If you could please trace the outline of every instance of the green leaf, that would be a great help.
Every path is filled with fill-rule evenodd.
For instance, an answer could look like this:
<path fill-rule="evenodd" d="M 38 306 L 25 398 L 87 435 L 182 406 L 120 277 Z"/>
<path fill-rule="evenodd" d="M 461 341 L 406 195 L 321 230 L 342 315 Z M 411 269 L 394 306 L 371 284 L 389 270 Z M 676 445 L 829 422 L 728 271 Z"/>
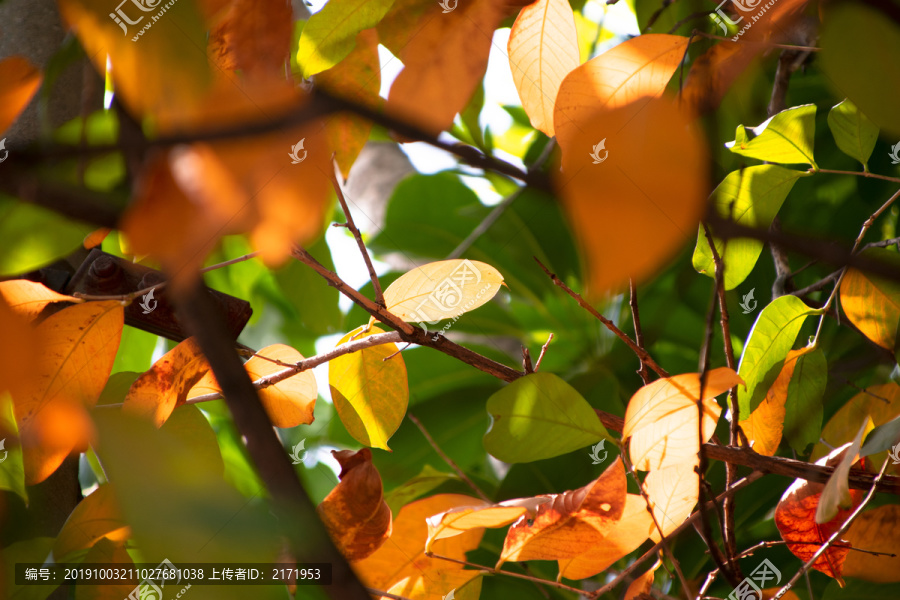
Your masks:
<path fill-rule="evenodd" d="M 551 373 L 536 373 L 518 379 L 490 397 L 487 403 L 487 409 L 492 418 L 491 426 L 484 438 L 484 445 L 487 451 L 500 460 L 510 463 L 528 462 L 558 456 L 593 444 L 602 439 L 609 439 L 609 435 L 591 406 L 577 391 L 559 377 Z"/>
<path fill-rule="evenodd" d="M 740 361 L 738 373 L 745 382 L 746 387 L 738 386 L 738 395 L 740 414 L 749 415 L 765 397 L 768 390 L 776 378 L 807 316 L 822 312 L 808 307 L 797 297 L 789 295 L 779 297 L 761 311 L 750 333 Z"/>
<path fill-rule="evenodd" d="M 897 110 L 897 99 L 900 95 L 900 62 L 885 58 L 900 56 L 900 27 L 882 12 L 862 3 L 839 3 L 826 12 L 819 43 L 821 50 L 818 61 L 828 81 L 838 93 L 849 98 L 876 125 L 894 135 L 900 135 L 900 114 Z"/>
<path fill-rule="evenodd" d="M 10 276 L 37 269 L 69 254 L 81 245 L 86 235 L 95 228 L 65 218 L 47 209 L 0 195 L 0 276 Z"/>
<path fill-rule="evenodd" d="M 21 446 L 16 440 L 18 429 L 14 414 L 12 400 L 9 393 L 0 393 L 0 435 L 2 439 L 0 451 L 0 459 L 4 460 L 0 466 L 0 489 L 12 491 L 21 497 L 24 502 L 28 503 L 28 498 L 25 485 L 23 458 Z"/>
<path fill-rule="evenodd" d="M 769 227 L 798 178 L 809 175 L 803 172 L 774 165 L 759 165 L 732 172 L 719 185 L 712 193 L 712 200 L 719 215 L 746 226 L 764 229 Z M 718 238 L 714 238 L 716 248 L 725 265 L 724 284 L 726 290 L 733 289 L 743 282 L 753 269 L 763 248 L 763 241 L 747 238 L 730 239 L 727 244 Z M 696 271 L 715 278 L 715 263 L 705 232 L 701 225 L 692 261 Z"/>
<path fill-rule="evenodd" d="M 737 126 L 735 141 L 725 144 L 731 151 L 740 155 L 781 164 L 809 164 L 817 169 L 813 156 L 813 147 L 815 128 L 815 105 L 811 104 L 787 109 L 775 115 L 758 126 L 749 130 L 755 136 L 751 138 L 746 127 L 742 125 Z"/>
<path fill-rule="evenodd" d="M 303 329 L 317 337 L 338 332 L 343 325 L 343 316 L 339 308 L 339 292 L 309 268 L 297 261 L 293 260 L 286 262 L 285 266 L 274 272 L 274 279 L 288 304 L 280 303 L 286 318 L 285 328 L 291 331 Z M 329 247 L 323 238 L 307 249 L 311 255 L 328 269 L 334 271 L 334 264 Z"/>
<path fill-rule="evenodd" d="M 159 336 L 127 325 L 123 330 L 119 348 L 113 366 L 112 373 L 127 372 L 144 372 L 152 366 L 152 358 Z M 121 398 L 116 402 L 122 402 Z"/>
<path fill-rule="evenodd" d="M 868 171 L 867 162 L 873 152 L 879 133 L 878 127 L 869 119 L 849 100 L 845 99 L 829 111 L 827 121 L 837 144 L 841 151 L 862 163 L 866 171 Z"/>
<path fill-rule="evenodd" d="M 430 492 L 448 481 L 459 481 L 458 476 L 452 473 L 441 472 L 426 464 L 418 475 L 401 486 L 384 495 L 384 500 L 390 508 L 392 513 L 396 515 L 403 506 Z"/>
<path fill-rule="evenodd" d="M 394 0 L 329 0 L 320 11 L 311 16 L 303 28 L 298 44 L 296 56 L 297 61 L 302 68 L 303 77 L 307 78 L 333 67 L 349 54 L 355 47 L 357 33 L 377 25 L 389 10 Z"/>
<path fill-rule="evenodd" d="M 816 443 L 819 439 L 822 427 L 823 411 L 821 403 L 827 381 L 827 361 L 821 348 L 817 348 L 801 355 L 797 360 L 789 383 L 785 407 L 784 436 L 798 453 L 804 454 L 808 445 Z"/>
<path fill-rule="evenodd" d="M 12 575 L 15 570 L 15 563 L 37 563 L 42 564 L 50 554 L 55 540 L 49 537 L 36 537 L 23 541 L 19 541 L 4 547 L 2 554 L 3 568 L 5 575 L 4 592 L 11 600 L 43 600 L 48 597 L 59 587 L 59 583 L 50 583 L 43 585 L 36 585 L 32 583 L 21 585 L 15 585 L 15 579 Z"/>
<path fill-rule="evenodd" d="M 869 433 L 863 446 L 860 451 L 860 456 L 862 457 L 871 455 L 891 449 L 900 442 L 900 416 L 878 426 Z"/>

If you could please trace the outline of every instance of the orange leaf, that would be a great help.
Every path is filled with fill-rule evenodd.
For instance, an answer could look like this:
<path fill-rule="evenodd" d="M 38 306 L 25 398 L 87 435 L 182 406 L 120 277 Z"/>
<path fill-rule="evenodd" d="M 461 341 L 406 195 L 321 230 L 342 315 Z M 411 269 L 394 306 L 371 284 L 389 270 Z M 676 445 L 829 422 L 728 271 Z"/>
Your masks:
<path fill-rule="evenodd" d="M 646 492 L 653 506 L 653 512 L 657 522 L 666 536 L 682 524 L 691 513 L 698 500 L 699 487 L 699 477 L 695 469 L 699 462 L 699 458 L 695 456 L 687 461 L 649 472 L 644 481 Z M 659 540 L 659 532 L 654 525 L 650 537 L 655 541 Z"/>
<path fill-rule="evenodd" d="M 708 197 L 707 164 L 705 142 L 692 121 L 669 100 L 640 98 L 633 103 L 610 110 L 591 112 L 587 109 L 566 111 L 570 130 L 564 133 L 559 118 L 555 121 L 562 154 L 562 172 L 555 174 L 557 187 L 577 238 L 586 256 L 589 291 L 594 294 L 625 285 L 629 279 L 640 280 L 673 259 L 681 247 L 693 243 Z M 594 106 L 603 105 L 603 99 L 594 97 Z M 560 90 L 559 106 L 566 84 L 567 78 Z"/>
<path fill-rule="evenodd" d="M 40 345 L 35 329 L 31 326 L 26 318 L 8 305 L 4 295 L 0 293 L 0 329 L 3 333 L 5 339 L 17 340 L 15 344 L 5 343 L 0 345 L 0 393 L 8 390 L 13 398 L 20 397 L 23 392 L 27 393 L 28 382 L 32 380 L 36 375 Z M 2 433 L 6 433 L 5 428 Z"/>
<path fill-rule="evenodd" d="M 627 494 L 621 519 L 612 524 L 602 542 L 584 553 L 573 558 L 559 561 L 560 575 L 569 579 L 578 580 L 584 579 L 606 570 L 609 566 L 638 548 L 650 535 L 655 529 L 644 498 L 638 494 Z"/>
<path fill-rule="evenodd" d="M 0 61 L 0 135 L 6 131 L 25 108 L 42 83 L 42 72 L 22 56 L 9 56 Z"/>
<path fill-rule="evenodd" d="M 64 561 L 74 552 L 92 547 L 97 541 L 105 537 L 114 542 L 123 542 L 129 538 L 131 531 L 121 514 L 112 484 L 104 484 L 79 502 L 67 519 L 55 541 L 53 548 L 55 560 Z"/>
<path fill-rule="evenodd" d="M 393 83 L 388 96 L 388 110 L 434 134 L 450 127 L 456 114 L 465 106 L 485 72 L 494 31 L 500 24 L 507 10 L 496 0 L 472 0 L 445 14 L 438 13 L 440 6 L 436 5 L 423 16 L 424 23 L 419 31 L 401 51 L 399 57 L 405 66 Z"/>
<path fill-rule="evenodd" d="M 454 494 L 440 494 L 405 505 L 394 520 L 390 539 L 368 558 L 352 563 L 354 570 L 367 587 L 388 591 L 418 600 L 440 598 L 481 572 L 464 570 L 462 565 L 426 556 L 424 546 L 427 536 L 427 518 L 455 507 L 479 505 L 481 501 L 472 497 Z M 473 530 L 458 536 L 436 541 L 431 549 L 434 554 L 465 561 L 465 553 L 479 546 L 483 531 Z"/>
<path fill-rule="evenodd" d="M 384 500 L 381 477 L 372 462 L 371 450 L 364 448 L 357 452 L 349 450 L 331 451 L 341 466 L 340 481 L 318 507 L 317 511 L 339 550 L 350 561 L 361 560 L 373 554 L 391 535 L 391 512 Z"/>
<path fill-rule="evenodd" d="M 639 389 L 632 397 L 627 407 L 622 438 L 630 438 L 630 455 L 635 467 L 640 470 L 658 469 L 695 458 L 699 450 L 698 435 L 698 412 L 697 401 L 700 391 L 699 373 L 689 373 L 661 379 Z M 721 409 L 714 397 L 743 382 L 732 369 L 721 367 L 708 372 L 703 390 L 704 410 L 703 430 L 705 442 L 713 435 Z"/>
<path fill-rule="evenodd" d="M 482 575 L 483 571 L 469 570 L 446 570 L 430 571 L 427 578 L 411 576 L 403 579 L 393 585 L 386 591 L 395 597 L 381 596 L 382 600 L 395 600 L 396 595 L 413 600 L 444 600 L 448 598 L 455 600 L 479 600 L 480 583 L 471 595 L 467 592 L 475 585 L 475 580 Z M 462 588 L 465 592 L 455 593 Z M 450 597 L 450 592 L 454 593 Z"/>
<path fill-rule="evenodd" d="M 844 536 L 853 547 L 881 553 L 897 554 L 897 548 L 900 548 L 900 505 L 881 506 L 864 512 L 858 516 Z M 870 554 L 850 551 L 844 563 L 843 575 L 850 576 L 877 582 L 900 582 L 900 556 L 874 556 Z"/>
<path fill-rule="evenodd" d="M 544 560 L 555 560 L 573 558 L 586 552 L 600 543 L 607 532 L 622 515 L 627 495 L 627 486 L 624 466 L 618 457 L 596 480 L 578 490 L 552 495 L 550 501 L 540 505 L 533 519 L 522 517 L 509 530 L 497 565 L 507 561 Z"/>
<path fill-rule="evenodd" d="M 37 327 L 37 338 L 43 347 L 37 375 L 23 384 L 23 390 L 13 398 L 23 451 L 26 483 L 32 485 L 47 479 L 73 450 L 82 448 L 87 444 L 92 426 L 85 410 L 95 405 L 110 375 L 124 324 L 124 307 L 117 301 L 85 303 L 68 307 L 50 316 Z"/>
<path fill-rule="evenodd" d="M 100 228 L 93 231 L 86 236 L 83 242 L 84 248 L 89 250 L 102 244 L 111 231 L 109 228 Z"/>
<path fill-rule="evenodd" d="M 626 591 L 624 600 L 641 600 L 641 598 L 653 598 L 650 594 L 654 581 L 654 574 L 661 564 L 659 560 L 634 580 L 629 586 Z"/>
<path fill-rule="evenodd" d="M 336 95 L 352 99 L 362 104 L 374 107 L 379 107 L 383 103 L 379 95 L 381 79 L 380 74 L 381 70 L 378 52 L 378 35 L 375 29 L 361 31 L 356 37 L 356 45 L 352 52 L 337 65 L 315 76 L 316 85 Z M 335 152 L 335 159 L 344 177 L 349 175 L 350 169 L 368 139 L 372 126 L 371 121 L 348 113 L 334 115 L 327 120 L 326 129 L 330 146 Z"/>
<path fill-rule="evenodd" d="M 39 315 L 48 304 L 55 302 L 82 302 L 76 298 L 58 293 L 46 287 L 42 284 L 26 280 L 20 279 L 0 282 L 0 295 L 14 312 L 31 321 Z"/>
<path fill-rule="evenodd" d="M 841 305 L 849 320 L 868 338 L 880 346 L 890 351 L 894 350 L 898 323 L 900 323 L 900 286 L 894 282 L 866 274 L 856 269 L 848 269 L 841 281 L 840 290 Z M 893 264 L 898 263 L 897 254 L 886 249 L 872 248 L 862 254 L 874 260 L 881 260 Z"/>
<path fill-rule="evenodd" d="M 508 45 L 508 55 L 513 78 L 523 106 L 533 126 L 550 137 L 554 135 L 553 117 L 556 98 L 563 78 L 580 64 L 578 39 L 573 10 L 567 0 L 539 0 L 521 10 L 511 30 Z"/>
<path fill-rule="evenodd" d="M 492 528 L 502 527 L 510 524 L 526 514 L 533 515 L 539 505 L 553 500 L 551 495 L 510 500 L 491 505 L 483 505 L 463 507 L 458 507 L 428 518 L 428 539 L 426 543 L 426 551 L 437 540 L 455 536 L 474 529 L 487 527 Z"/>
<path fill-rule="evenodd" d="M 824 484 L 798 479 L 786 491 L 776 507 L 774 518 L 777 527 L 789 550 L 802 561 L 808 561 L 819 548 L 842 525 L 854 508 L 862 499 L 864 492 L 860 490 L 849 490 L 854 506 L 844 510 L 839 510 L 836 516 L 826 523 L 818 524 L 814 519 Z M 830 545 L 813 565 L 814 568 L 840 581 L 843 565 L 851 545 L 842 539 Z M 840 461 L 847 446 L 835 450 L 828 456 L 816 461 L 817 465 L 836 466 Z"/>
<path fill-rule="evenodd" d="M 765 398 L 753 412 L 745 419 L 740 421 L 740 425 L 749 441 L 753 442 L 753 450 L 762 455 L 773 456 L 779 447 L 783 431 L 785 412 L 785 405 L 788 393 L 788 389 L 798 358 L 813 349 L 808 347 L 789 352 L 778 376 L 767 393 Z"/>
<path fill-rule="evenodd" d="M 661 96 L 687 49 L 688 39 L 680 36 L 657 34 L 646 34 L 625 41 L 575 69 L 562 80 L 556 100 L 553 121 L 557 139 L 565 155 L 567 150 L 582 155 L 590 150 L 574 144 L 585 123 L 598 111 L 628 107 L 618 115 L 624 125 L 652 98 Z M 608 146 L 612 152 L 618 151 L 618 146 Z M 654 133 L 654 145 L 658 142 L 658 133 Z M 603 138 L 597 138 L 590 143 L 595 144 Z"/>
<path fill-rule="evenodd" d="M 192 337 L 180 343 L 154 363 L 150 370 L 141 375 L 132 385 L 125 398 L 122 412 L 148 418 L 158 427 L 162 426 L 176 407 L 182 405 L 187 400 L 189 391 L 210 369 L 205 357 Z"/>
<path fill-rule="evenodd" d="M 290 2 L 282 1 L 259 3 L 252 0 L 233 0 L 210 32 L 208 53 L 219 68 L 228 71 L 240 71 L 252 79 L 261 76 L 278 76 L 284 73 L 285 64 L 289 59 L 293 29 L 293 16 Z"/>

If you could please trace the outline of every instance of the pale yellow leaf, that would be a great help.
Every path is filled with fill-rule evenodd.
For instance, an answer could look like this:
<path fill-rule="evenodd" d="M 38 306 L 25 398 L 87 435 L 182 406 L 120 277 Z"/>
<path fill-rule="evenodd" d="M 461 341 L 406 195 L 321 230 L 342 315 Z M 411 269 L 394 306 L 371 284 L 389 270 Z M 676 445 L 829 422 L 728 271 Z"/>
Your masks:
<path fill-rule="evenodd" d="M 699 490 L 699 477 L 695 470 L 699 460 L 696 456 L 694 459 L 656 470 L 650 471 L 645 479 L 644 484 L 647 494 L 653 506 L 653 512 L 657 522 L 665 535 L 669 534 L 682 524 L 691 513 L 697 502 Z M 653 541 L 659 541 L 659 531 L 654 527 L 650 536 Z"/>

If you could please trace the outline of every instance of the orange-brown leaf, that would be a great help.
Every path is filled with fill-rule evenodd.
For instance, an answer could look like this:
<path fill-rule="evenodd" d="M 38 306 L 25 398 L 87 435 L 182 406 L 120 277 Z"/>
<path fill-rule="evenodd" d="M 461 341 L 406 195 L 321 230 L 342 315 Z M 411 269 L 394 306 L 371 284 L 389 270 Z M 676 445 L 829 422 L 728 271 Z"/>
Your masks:
<path fill-rule="evenodd" d="M 346 450 L 331 452 L 341 465 L 340 481 L 318 507 L 317 511 L 339 550 L 350 561 L 362 560 L 373 554 L 391 535 L 391 512 L 383 497 L 383 489 L 380 475 L 372 463 L 371 450 L 364 448 L 357 452 Z"/>
<path fill-rule="evenodd" d="M 427 550 L 435 540 L 452 537 L 477 528 L 494 528 L 501 527 L 511 524 L 525 514 L 533 515 L 538 506 L 551 500 L 553 496 L 539 496 L 530 498 L 523 498 L 506 501 L 491 505 L 479 505 L 463 507 L 458 507 L 428 518 L 428 539 L 426 543 Z"/>
<path fill-rule="evenodd" d="M 209 33 L 208 53 L 221 70 L 232 71 L 238 70 L 252 79 L 261 76 L 278 76 L 283 74 L 285 65 L 289 58 L 293 29 L 293 19 L 291 3 L 285 0 L 278 0 L 261 3 L 251 0 L 233 0 Z"/>
<path fill-rule="evenodd" d="M 668 99 L 640 99 L 615 109 L 591 113 L 589 109 L 565 112 L 567 118 L 575 118 L 564 137 L 557 118 L 557 135 L 563 154 L 562 172 L 555 174 L 556 184 L 578 241 L 586 256 L 589 292 L 596 294 L 625 285 L 630 278 L 637 281 L 647 277 L 676 256 L 680 248 L 693 243 L 708 197 L 707 164 L 705 143 L 694 122 Z M 602 99 L 593 98 L 594 106 L 602 105 Z M 566 81 L 559 90 L 562 98 Z"/>
<path fill-rule="evenodd" d="M 12 310 L 29 320 L 34 319 L 50 303 L 63 301 L 68 302 L 81 302 L 76 298 L 58 293 L 41 284 L 27 280 L 20 279 L 0 282 L 0 295 Z"/>
<path fill-rule="evenodd" d="M 790 351 L 778 376 L 767 393 L 765 398 L 753 412 L 746 418 L 740 421 L 740 426 L 753 446 L 754 451 L 762 455 L 773 456 L 779 447 L 782 435 L 786 410 L 785 405 L 788 393 L 788 389 L 798 358 L 802 355 L 811 350 L 811 347 Z"/>
<path fill-rule="evenodd" d="M 16 340 L 15 344 L 8 343 L 0 344 L 0 392 L 9 391 L 13 398 L 20 397 L 23 391 L 27 389 L 28 384 L 36 375 L 40 344 L 35 330 L 25 317 L 9 306 L 4 297 L 0 294 L 0 329 L 6 339 Z"/>
<path fill-rule="evenodd" d="M 875 555 L 858 552 L 850 552 L 845 560 L 843 574 L 849 576 L 877 582 L 900 582 L 900 555 L 897 555 L 897 550 L 900 546 L 900 504 L 881 506 L 864 512 L 856 519 L 846 533 L 845 537 L 853 547 L 888 554 L 895 554 L 895 556 Z"/>
<path fill-rule="evenodd" d="M 463 109 L 485 73 L 494 30 L 499 26 L 507 10 L 498 0 L 472 0 L 465 3 L 460 3 L 456 9 L 446 14 L 440 14 L 438 5 L 424 15 L 421 29 L 402 50 L 399 57 L 405 66 L 393 83 L 388 96 L 387 106 L 389 111 L 435 134 L 450 127 L 456 114 Z"/>
<path fill-rule="evenodd" d="M 539 0 L 521 10 L 511 30 L 508 45 L 508 57 L 515 84 L 524 109 L 528 115 L 533 126 L 552 138 L 554 134 L 553 120 L 555 103 L 562 79 L 580 64 L 578 39 L 573 10 L 567 0 Z"/>
<path fill-rule="evenodd" d="M 141 375 L 132 385 L 124 400 L 123 411 L 130 414 L 137 415 L 150 419 L 158 427 L 165 423 L 174 409 L 186 401 L 190 391 L 209 369 L 208 362 L 193 338 L 188 338 L 180 343 L 154 363 L 150 370 Z"/>
<path fill-rule="evenodd" d="M 654 582 L 654 576 L 656 571 L 662 563 L 658 561 L 634 580 L 627 589 L 624 600 L 640 600 L 647 597 L 652 598 L 650 591 Z"/>
<path fill-rule="evenodd" d="M 840 290 L 840 297 L 842 309 L 852 323 L 868 338 L 880 346 L 890 351 L 894 350 L 898 324 L 900 320 L 900 287 L 895 282 L 872 276 L 855 269 L 848 269 L 841 281 Z M 866 251 L 864 255 L 874 260 L 883 260 L 893 263 L 898 262 L 896 253 L 885 249 L 874 248 Z"/>
<path fill-rule="evenodd" d="M 124 323 L 124 308 L 118 301 L 89 302 L 68 307 L 50 316 L 37 327 L 36 336 L 42 347 L 42 355 L 37 367 L 37 375 L 23 384 L 23 389 L 13 399 L 23 452 L 26 483 L 32 485 L 46 479 L 72 451 L 86 446 L 92 429 L 86 409 L 95 405 L 109 377 L 118 348 Z"/>
<path fill-rule="evenodd" d="M 74 552 L 92 547 L 97 541 L 104 537 L 116 542 L 124 542 L 130 535 L 130 528 L 123 518 L 112 484 L 103 484 L 79 503 L 69 516 L 59 533 L 53 547 L 54 558 L 63 562 Z"/>
<path fill-rule="evenodd" d="M 42 83 L 42 72 L 22 56 L 9 56 L 0 61 L 0 134 L 5 132 L 25 108 Z"/>
<path fill-rule="evenodd" d="M 109 228 L 98 228 L 87 235 L 84 240 L 83 243 L 84 248 L 89 250 L 96 247 L 100 246 L 112 230 Z"/>
<path fill-rule="evenodd" d="M 550 501 L 540 505 L 533 519 L 522 517 L 509 529 L 498 564 L 508 561 L 543 560 L 556 560 L 573 558 L 588 551 L 600 542 L 613 524 L 621 518 L 627 497 L 627 483 L 623 464 L 619 457 L 595 481 L 579 489 L 552 496 Z"/>

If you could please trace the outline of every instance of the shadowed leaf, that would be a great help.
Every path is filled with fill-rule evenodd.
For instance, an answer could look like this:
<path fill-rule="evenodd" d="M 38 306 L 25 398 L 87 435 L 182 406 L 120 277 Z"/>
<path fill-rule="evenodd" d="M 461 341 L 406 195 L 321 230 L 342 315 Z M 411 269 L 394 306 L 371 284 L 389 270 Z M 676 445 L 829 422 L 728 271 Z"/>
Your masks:
<path fill-rule="evenodd" d="M 22 56 L 9 56 L 0 61 L 0 134 L 5 132 L 29 103 L 31 99 L 40 86 L 43 79 L 41 71 Z"/>

